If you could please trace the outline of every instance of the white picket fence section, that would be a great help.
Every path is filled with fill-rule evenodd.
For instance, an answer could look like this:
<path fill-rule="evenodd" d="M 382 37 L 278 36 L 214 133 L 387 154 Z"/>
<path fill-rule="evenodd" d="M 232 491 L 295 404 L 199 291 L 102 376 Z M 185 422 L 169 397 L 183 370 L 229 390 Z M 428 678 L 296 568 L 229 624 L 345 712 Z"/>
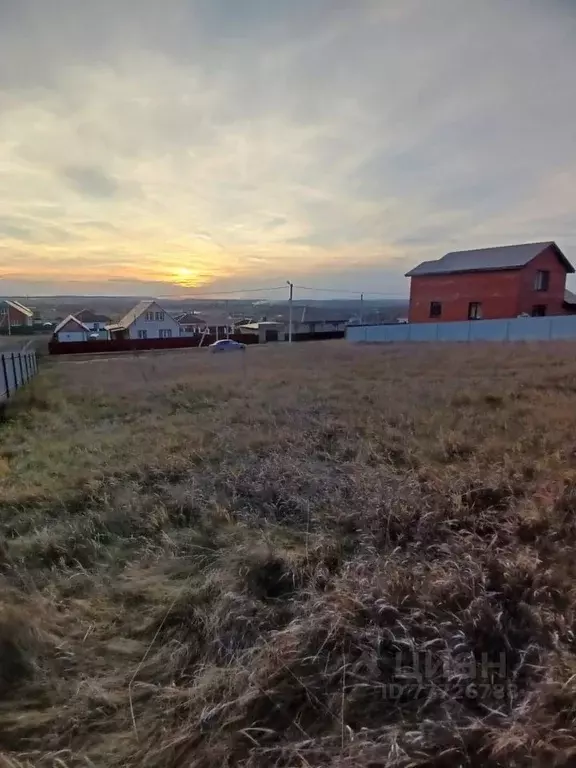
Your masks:
<path fill-rule="evenodd" d="M 455 322 L 347 326 L 346 339 L 351 342 L 382 342 L 491 341 L 526 341 L 576 339 L 576 315 L 517 318 L 505 320 L 486 320 Z"/>
<path fill-rule="evenodd" d="M 0 353 L 0 403 L 4 402 L 14 395 L 16 391 L 29 381 L 38 371 L 37 360 L 35 351 L 31 350 L 17 352 L 8 352 Z"/>

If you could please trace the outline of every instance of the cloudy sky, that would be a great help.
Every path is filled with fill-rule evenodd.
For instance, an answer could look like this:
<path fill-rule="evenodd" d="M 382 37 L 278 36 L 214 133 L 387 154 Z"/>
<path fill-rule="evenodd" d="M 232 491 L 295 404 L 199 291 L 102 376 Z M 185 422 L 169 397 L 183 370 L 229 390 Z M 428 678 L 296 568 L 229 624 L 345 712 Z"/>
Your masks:
<path fill-rule="evenodd" d="M 417 262 L 455 249 L 553 238 L 576 263 L 576 2 L 570 0 L 157 0 L 0 0 L 0 294 L 79 293 L 162 295 L 234 290 L 243 287 L 283 285 L 287 279 L 308 286 L 402 294 L 408 290 L 403 273 Z"/>

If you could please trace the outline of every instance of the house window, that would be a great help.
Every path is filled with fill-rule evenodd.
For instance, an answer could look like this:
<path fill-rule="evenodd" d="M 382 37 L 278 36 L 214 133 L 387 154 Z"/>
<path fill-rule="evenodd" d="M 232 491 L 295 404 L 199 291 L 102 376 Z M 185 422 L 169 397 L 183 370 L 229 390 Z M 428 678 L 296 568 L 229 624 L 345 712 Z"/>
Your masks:
<path fill-rule="evenodd" d="M 159 332 L 159 337 L 162 338 L 171 338 L 172 336 L 172 330 L 170 329 L 160 329 Z"/>
<path fill-rule="evenodd" d="M 531 313 L 533 317 L 542 317 L 546 316 L 547 306 L 545 305 L 535 305 L 532 307 L 532 311 Z"/>
<path fill-rule="evenodd" d="M 154 319 L 154 313 L 152 312 L 146 312 L 145 317 L 145 321 L 153 321 Z"/>
<path fill-rule="evenodd" d="M 482 319 L 482 307 L 481 303 L 477 302 L 470 302 L 468 310 L 468 320 L 475 320 Z"/>
<path fill-rule="evenodd" d="M 141 339 L 147 339 L 147 331 L 145 330 L 139 330 L 138 333 L 138 338 Z"/>
<path fill-rule="evenodd" d="M 535 277 L 534 290 L 542 292 L 549 290 L 549 285 L 550 271 L 538 271 Z"/>
<path fill-rule="evenodd" d="M 156 311 L 155 316 L 156 321 L 163 321 L 164 319 L 164 312 L 157 312 Z"/>
<path fill-rule="evenodd" d="M 441 317 L 442 313 L 442 304 L 439 302 L 430 302 L 430 317 L 432 318 Z"/>

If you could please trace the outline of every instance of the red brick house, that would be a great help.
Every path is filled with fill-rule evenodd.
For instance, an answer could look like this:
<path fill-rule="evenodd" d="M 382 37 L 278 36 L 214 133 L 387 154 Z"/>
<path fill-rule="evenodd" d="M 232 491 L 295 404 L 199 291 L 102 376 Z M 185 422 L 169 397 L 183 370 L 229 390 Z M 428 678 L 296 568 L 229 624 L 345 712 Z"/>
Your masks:
<path fill-rule="evenodd" d="M 14 299 L 0 299 L 0 331 L 15 327 L 32 326 L 34 314 L 32 310 L 26 307 Z"/>
<path fill-rule="evenodd" d="M 506 246 L 448 253 L 439 260 L 423 262 L 405 275 L 411 278 L 409 318 L 410 323 L 512 318 L 525 314 L 533 316 L 576 314 L 575 296 L 566 290 L 566 275 L 576 271 L 556 244 L 547 242 Z"/>

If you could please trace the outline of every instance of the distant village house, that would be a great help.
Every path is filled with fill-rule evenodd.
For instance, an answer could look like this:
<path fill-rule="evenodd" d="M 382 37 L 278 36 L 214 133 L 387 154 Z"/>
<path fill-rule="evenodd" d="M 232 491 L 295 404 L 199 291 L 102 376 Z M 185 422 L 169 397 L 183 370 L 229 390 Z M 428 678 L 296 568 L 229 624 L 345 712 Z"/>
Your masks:
<path fill-rule="evenodd" d="M 180 333 L 180 324 L 154 300 L 146 300 L 140 302 L 119 321 L 106 327 L 112 339 L 157 339 L 178 337 Z"/>
<path fill-rule="evenodd" d="M 292 313 L 292 337 L 300 335 L 320 337 L 335 333 L 343 333 L 350 318 L 344 310 L 331 310 L 320 307 L 294 306 Z M 290 323 L 289 310 L 286 306 L 267 307 L 258 321 L 243 324 L 238 329 L 243 333 L 249 333 L 258 334 L 260 342 L 282 340 L 288 340 Z"/>
<path fill-rule="evenodd" d="M 84 309 L 74 315 L 74 317 L 90 329 L 90 338 L 109 339 L 109 334 L 107 327 L 111 322 L 111 318 L 105 315 L 93 311 L 89 309 Z"/>
<path fill-rule="evenodd" d="M 194 336 L 203 334 L 207 334 L 218 338 L 224 338 L 234 332 L 234 324 L 232 319 L 224 313 L 217 313 L 203 312 L 201 316 L 195 312 L 187 312 L 175 317 L 180 327 L 180 336 Z"/>
<path fill-rule="evenodd" d="M 32 327 L 34 318 L 34 312 L 30 309 L 14 299 L 0 299 L 0 332 L 6 332 L 12 328 L 21 328 Z"/>
<path fill-rule="evenodd" d="M 57 325 L 54 330 L 54 338 L 59 342 L 82 342 L 88 340 L 90 333 L 90 328 L 73 315 L 71 313 Z"/>

